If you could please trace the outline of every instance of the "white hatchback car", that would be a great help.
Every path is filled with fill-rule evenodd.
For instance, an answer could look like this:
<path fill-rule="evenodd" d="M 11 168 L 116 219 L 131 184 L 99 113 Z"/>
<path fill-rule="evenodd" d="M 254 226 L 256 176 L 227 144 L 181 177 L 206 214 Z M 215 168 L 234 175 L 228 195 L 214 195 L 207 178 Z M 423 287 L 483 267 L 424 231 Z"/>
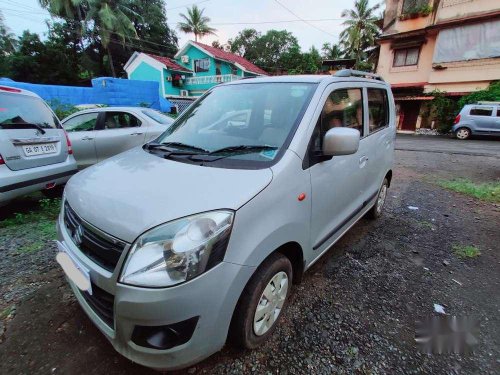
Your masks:
<path fill-rule="evenodd" d="M 154 139 L 161 134 L 173 123 L 173 119 L 153 109 L 140 107 L 106 107 L 83 110 L 75 113 L 62 120 L 62 125 L 68 134 L 73 146 L 74 155 L 80 170 L 105 159 Z"/>
<path fill-rule="evenodd" d="M 292 283 L 299 283 L 304 272 L 365 214 L 373 218 L 380 217 L 392 175 L 395 132 L 395 106 L 389 85 L 372 74 L 347 70 L 332 76 L 292 76 L 257 78 L 217 85 L 189 107 L 166 132 L 153 142 L 113 157 L 72 177 L 66 187 L 61 214 L 58 220 L 58 259 L 81 306 L 117 351 L 133 361 L 155 368 L 172 369 L 186 367 L 220 350 L 228 339 L 245 348 L 256 348 L 271 335 L 289 299 Z"/>

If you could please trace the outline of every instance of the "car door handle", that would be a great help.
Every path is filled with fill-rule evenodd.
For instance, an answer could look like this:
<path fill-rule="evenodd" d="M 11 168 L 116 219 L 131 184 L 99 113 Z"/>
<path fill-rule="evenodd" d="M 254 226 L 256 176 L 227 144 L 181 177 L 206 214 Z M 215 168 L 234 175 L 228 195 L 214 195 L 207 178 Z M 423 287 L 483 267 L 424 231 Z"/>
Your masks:
<path fill-rule="evenodd" d="M 369 159 L 368 157 L 364 156 L 359 159 L 359 164 L 360 168 L 364 168 Z"/>
<path fill-rule="evenodd" d="M 91 137 L 86 136 L 81 139 L 81 140 L 85 141 L 92 140 L 95 138 Z"/>
<path fill-rule="evenodd" d="M 129 135 L 134 136 L 143 135 L 144 133 L 136 132 L 137 133 L 132 133 Z"/>

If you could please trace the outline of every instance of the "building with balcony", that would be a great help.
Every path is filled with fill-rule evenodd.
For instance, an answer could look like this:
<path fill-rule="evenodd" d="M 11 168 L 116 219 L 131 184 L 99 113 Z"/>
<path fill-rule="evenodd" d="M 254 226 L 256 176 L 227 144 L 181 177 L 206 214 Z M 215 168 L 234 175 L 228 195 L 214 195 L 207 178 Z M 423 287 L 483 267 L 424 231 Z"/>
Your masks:
<path fill-rule="evenodd" d="M 229 82 L 247 77 L 253 77 L 267 75 L 266 72 L 242 57 L 199 42 L 190 41 L 181 48 L 173 58 L 164 57 L 135 51 L 124 67 L 129 79 L 136 80 L 158 81 L 160 85 L 160 95 L 178 106 L 181 111 L 196 98 L 215 85 L 221 83 Z"/>
<path fill-rule="evenodd" d="M 500 80 L 500 0 L 387 0 L 384 16 L 383 33 L 379 39 L 380 49 L 377 71 L 387 81 L 391 84 L 395 97 L 398 113 L 398 129 L 411 132 L 420 127 L 432 127 L 428 117 L 423 115 L 424 102 L 432 99 L 431 92 L 438 89 L 451 98 L 457 99 L 473 91 L 486 88 L 492 81 Z"/>

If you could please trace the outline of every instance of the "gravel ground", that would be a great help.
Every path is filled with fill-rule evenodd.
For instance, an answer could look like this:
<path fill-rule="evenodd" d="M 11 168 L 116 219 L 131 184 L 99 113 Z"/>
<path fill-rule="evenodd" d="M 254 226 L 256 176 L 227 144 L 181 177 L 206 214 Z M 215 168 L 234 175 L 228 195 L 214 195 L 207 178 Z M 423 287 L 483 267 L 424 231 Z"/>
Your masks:
<path fill-rule="evenodd" d="M 500 248 L 500 205 L 482 202 L 438 187 L 433 183 L 440 178 L 464 177 L 480 182 L 500 179 L 500 157 L 494 155 L 486 157 L 430 152 L 396 151 L 397 163 L 383 218 L 375 222 L 361 220 L 306 274 L 302 284 L 294 288 L 289 307 L 270 341 L 257 350 L 243 351 L 227 348 L 182 373 L 230 374 L 237 373 L 301 374 L 306 373 L 358 373 L 363 374 L 392 373 L 461 373 L 500 374 Z M 0 346 L 0 374 L 40 373 L 145 374 L 154 372 L 134 364 L 117 354 L 80 309 L 54 261 L 55 246 L 49 240 L 43 250 L 27 253 L 18 250 L 32 240 L 28 228 L 21 233 L 0 229 L 0 312 L 3 311 L 0 326 L 3 342 Z M 433 303 L 440 303 L 450 315 L 474 317 L 480 321 L 477 347 L 474 353 L 467 355 L 421 355 L 414 342 L 415 321 L 433 315 Z M 453 252 L 453 245 L 473 245 L 480 249 L 482 255 L 471 259 L 461 260 Z"/>

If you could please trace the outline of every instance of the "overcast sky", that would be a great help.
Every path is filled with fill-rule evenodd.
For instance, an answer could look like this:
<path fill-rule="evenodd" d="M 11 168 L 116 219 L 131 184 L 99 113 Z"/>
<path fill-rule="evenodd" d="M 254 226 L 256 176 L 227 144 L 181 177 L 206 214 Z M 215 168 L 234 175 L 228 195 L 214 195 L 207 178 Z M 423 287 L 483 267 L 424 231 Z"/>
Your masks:
<path fill-rule="evenodd" d="M 298 39 L 303 50 L 307 50 L 313 45 L 320 49 L 324 42 L 337 42 L 339 33 L 342 29 L 340 15 L 343 9 L 352 7 L 355 0 L 203 0 L 165 0 L 169 27 L 175 27 L 180 20 L 179 13 L 185 12 L 186 7 L 195 3 L 201 8 L 205 8 L 205 15 L 211 18 L 211 26 L 217 29 L 217 36 L 207 36 L 200 41 L 209 44 L 214 40 L 218 40 L 223 43 L 232 38 L 241 30 L 245 28 L 254 28 L 262 32 L 272 29 L 281 30 L 285 29 L 293 33 Z M 0 8 L 5 18 L 5 22 L 12 32 L 19 35 L 25 30 L 38 33 L 43 37 L 47 29 L 44 21 L 50 18 L 50 14 L 39 6 L 38 0 L 0 0 Z M 191 33 L 187 35 L 177 30 L 180 47 L 189 39 L 194 39 Z M 381 1 L 369 0 L 372 5 Z M 309 21 L 307 23 L 299 20 L 298 17 Z M 290 10 L 283 8 L 280 3 Z"/>

